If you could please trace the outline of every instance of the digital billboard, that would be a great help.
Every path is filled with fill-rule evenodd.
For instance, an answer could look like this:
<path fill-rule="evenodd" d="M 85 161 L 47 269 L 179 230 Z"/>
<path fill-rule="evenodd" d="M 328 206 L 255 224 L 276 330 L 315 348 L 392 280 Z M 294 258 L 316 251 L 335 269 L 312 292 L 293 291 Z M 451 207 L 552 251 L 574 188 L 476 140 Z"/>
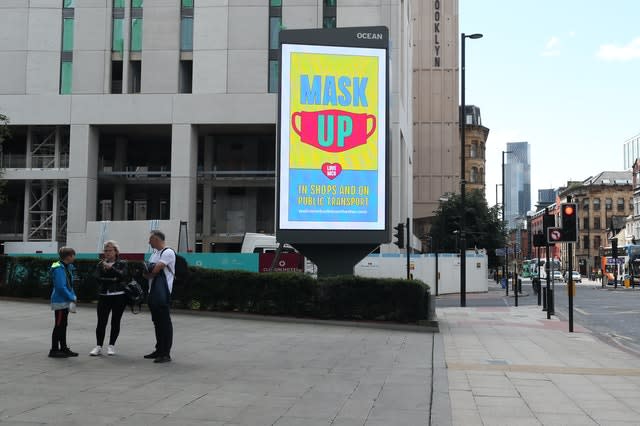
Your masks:
<path fill-rule="evenodd" d="M 385 27 L 368 27 L 325 30 L 297 30 L 281 32 L 281 44 L 280 113 L 279 117 L 277 230 L 279 241 L 326 242 L 343 240 L 348 233 L 354 233 L 356 242 L 384 242 L 388 240 L 388 117 L 387 32 Z M 310 32 L 318 35 L 310 38 Z"/>

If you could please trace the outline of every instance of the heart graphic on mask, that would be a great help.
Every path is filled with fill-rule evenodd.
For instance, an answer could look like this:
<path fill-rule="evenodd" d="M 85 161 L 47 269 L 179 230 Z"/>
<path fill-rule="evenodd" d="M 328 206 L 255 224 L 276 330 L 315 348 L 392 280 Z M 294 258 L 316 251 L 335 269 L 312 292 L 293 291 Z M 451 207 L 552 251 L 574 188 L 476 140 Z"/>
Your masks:
<path fill-rule="evenodd" d="M 328 178 L 332 180 L 338 176 L 341 173 L 342 169 L 341 165 L 338 163 L 326 163 L 322 164 L 322 171 Z"/>

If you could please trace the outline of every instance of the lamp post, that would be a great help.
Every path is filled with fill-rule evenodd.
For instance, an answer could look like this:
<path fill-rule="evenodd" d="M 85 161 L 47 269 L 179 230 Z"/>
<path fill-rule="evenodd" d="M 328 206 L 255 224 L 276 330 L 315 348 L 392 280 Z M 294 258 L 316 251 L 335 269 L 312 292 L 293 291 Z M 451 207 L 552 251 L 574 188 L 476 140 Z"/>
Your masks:
<path fill-rule="evenodd" d="M 502 151 L 502 201 L 501 205 L 502 215 L 502 221 L 504 227 L 505 225 L 505 190 L 504 179 L 505 159 L 505 155 L 510 153 L 513 151 Z M 503 276 L 505 280 L 506 296 L 508 296 L 508 289 L 509 285 L 508 276 L 508 248 L 505 243 L 505 263 L 503 267 Z"/>
<path fill-rule="evenodd" d="M 460 130 L 460 144 L 461 150 L 460 155 L 461 171 L 460 169 L 461 177 L 460 183 L 461 197 L 460 240 L 460 307 L 466 307 L 466 251 L 465 222 L 464 218 L 465 214 L 466 179 L 465 174 L 465 127 L 466 123 L 465 110 L 465 42 L 466 38 L 475 39 L 483 38 L 483 35 L 478 33 L 467 35 L 463 32 L 461 35 L 461 105 L 459 114 Z"/>

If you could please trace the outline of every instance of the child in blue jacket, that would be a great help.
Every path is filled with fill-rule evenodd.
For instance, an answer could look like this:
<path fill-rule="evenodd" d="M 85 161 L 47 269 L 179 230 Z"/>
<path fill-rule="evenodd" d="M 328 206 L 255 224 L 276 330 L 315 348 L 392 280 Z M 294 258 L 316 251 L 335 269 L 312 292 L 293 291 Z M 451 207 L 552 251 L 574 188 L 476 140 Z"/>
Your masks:
<path fill-rule="evenodd" d="M 51 305 L 54 312 L 54 326 L 52 334 L 52 345 L 48 356 L 54 358 L 65 358 L 78 356 L 78 353 L 71 351 L 67 345 L 66 336 L 68 315 L 70 310 L 75 311 L 75 303 L 78 301 L 73 288 L 73 275 L 75 268 L 73 264 L 76 254 L 74 249 L 69 247 L 62 247 L 59 251 L 60 260 L 53 263 L 50 269 L 50 274 L 53 285 L 53 290 L 51 296 Z"/>

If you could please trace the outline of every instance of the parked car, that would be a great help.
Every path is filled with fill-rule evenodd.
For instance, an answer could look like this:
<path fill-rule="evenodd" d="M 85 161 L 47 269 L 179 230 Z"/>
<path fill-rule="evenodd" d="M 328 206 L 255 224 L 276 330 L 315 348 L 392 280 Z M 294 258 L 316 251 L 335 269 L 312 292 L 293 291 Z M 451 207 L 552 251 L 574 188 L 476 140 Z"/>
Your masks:
<path fill-rule="evenodd" d="M 559 281 L 562 282 L 563 280 L 563 278 L 562 273 L 558 270 L 554 270 L 552 275 L 552 279 L 555 283 L 555 281 Z"/>
<path fill-rule="evenodd" d="M 572 271 L 571 276 L 572 274 L 572 278 L 575 283 L 581 283 L 581 275 L 576 271 Z M 568 277 L 569 276 L 565 277 L 565 282 L 568 282 Z"/>

